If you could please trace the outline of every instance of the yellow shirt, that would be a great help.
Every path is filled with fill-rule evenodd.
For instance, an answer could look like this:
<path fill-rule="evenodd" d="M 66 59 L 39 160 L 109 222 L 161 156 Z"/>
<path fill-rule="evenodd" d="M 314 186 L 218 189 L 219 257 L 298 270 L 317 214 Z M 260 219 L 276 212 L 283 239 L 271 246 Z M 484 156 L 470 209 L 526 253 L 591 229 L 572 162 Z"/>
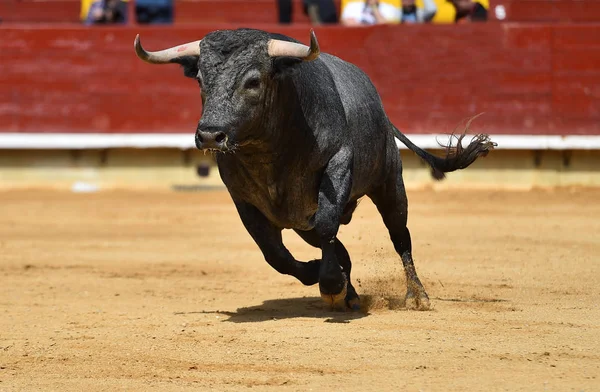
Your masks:
<path fill-rule="evenodd" d="M 445 0 L 434 0 L 437 6 L 437 11 L 435 15 L 432 20 L 432 23 L 442 24 L 453 23 L 455 22 L 456 12 L 455 8 L 449 1 Z M 484 8 L 489 9 L 489 0 L 475 0 L 475 2 L 481 4 Z"/>
<path fill-rule="evenodd" d="M 379 10 L 384 18 L 389 22 L 394 23 L 400 23 L 401 19 L 401 0 L 380 0 Z M 365 0 L 342 0 L 340 19 L 352 18 L 353 19 L 359 19 L 364 8 Z"/>
<path fill-rule="evenodd" d="M 100 0 L 81 0 L 81 4 L 80 19 L 81 21 L 85 21 L 87 18 L 88 13 L 90 8 L 93 3 L 98 1 Z M 130 0 L 122 0 L 121 1 L 127 2 Z"/>
<path fill-rule="evenodd" d="M 384 4 L 388 4 L 399 8 L 401 7 L 402 0 L 380 0 L 379 2 Z M 363 3 L 364 5 L 365 1 L 363 0 L 342 0 L 341 5 L 341 9 L 343 10 L 347 4 L 357 2 Z"/>

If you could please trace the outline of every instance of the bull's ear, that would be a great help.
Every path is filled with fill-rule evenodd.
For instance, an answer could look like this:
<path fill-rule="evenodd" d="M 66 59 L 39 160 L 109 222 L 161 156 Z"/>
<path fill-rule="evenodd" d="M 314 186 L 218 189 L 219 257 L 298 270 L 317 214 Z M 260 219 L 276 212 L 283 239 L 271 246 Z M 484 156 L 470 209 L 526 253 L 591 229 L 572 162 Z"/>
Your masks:
<path fill-rule="evenodd" d="M 198 66 L 199 56 L 182 56 L 184 57 L 179 57 L 173 60 L 172 61 L 181 65 L 183 69 L 185 76 L 191 78 L 196 78 L 199 70 Z"/>
<path fill-rule="evenodd" d="M 273 58 L 272 62 L 273 66 L 273 72 L 275 76 L 288 74 L 293 72 L 297 67 L 300 64 L 304 61 L 302 59 L 295 57 L 289 57 L 285 56 L 283 57 L 277 57 Z"/>

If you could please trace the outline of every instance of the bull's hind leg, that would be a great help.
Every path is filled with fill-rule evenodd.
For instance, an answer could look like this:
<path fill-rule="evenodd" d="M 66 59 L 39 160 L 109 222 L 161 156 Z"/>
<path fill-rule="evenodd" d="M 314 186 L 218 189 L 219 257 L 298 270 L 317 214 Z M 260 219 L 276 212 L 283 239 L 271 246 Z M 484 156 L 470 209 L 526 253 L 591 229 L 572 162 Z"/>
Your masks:
<path fill-rule="evenodd" d="M 402 177 L 402 171 L 400 162 L 398 162 L 396 169 L 391 172 L 389 177 L 384 185 L 369 195 L 378 209 L 389 232 L 396 251 L 401 257 L 405 271 L 407 284 L 406 303 L 406 307 L 410 309 L 428 310 L 430 305 L 428 296 L 417 274 L 412 257 L 412 247 L 410 233 L 407 227 L 407 217 L 408 203 Z"/>
<path fill-rule="evenodd" d="M 347 279 L 347 291 L 345 299 L 346 305 L 351 309 L 356 311 L 360 309 L 360 299 L 355 289 L 351 283 L 351 269 L 352 267 L 350 257 L 346 249 L 339 239 L 336 238 L 335 243 L 335 251 L 337 259 Z M 295 230 L 297 234 L 313 247 L 321 248 L 319 236 L 315 230 L 305 231 Z"/>

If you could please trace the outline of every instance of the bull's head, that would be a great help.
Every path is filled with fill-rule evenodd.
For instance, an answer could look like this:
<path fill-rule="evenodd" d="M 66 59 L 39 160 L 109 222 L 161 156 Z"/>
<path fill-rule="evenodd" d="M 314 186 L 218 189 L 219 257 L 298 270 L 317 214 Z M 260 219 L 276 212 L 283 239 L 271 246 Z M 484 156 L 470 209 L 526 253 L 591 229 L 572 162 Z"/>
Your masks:
<path fill-rule="evenodd" d="M 253 129 L 268 128 L 268 109 L 277 97 L 276 79 L 300 63 L 317 59 L 320 53 L 316 37 L 312 29 L 310 35 L 310 47 L 290 41 L 281 36 L 274 36 L 262 31 L 242 29 L 235 31 L 217 31 L 209 34 L 201 40 L 156 52 L 148 52 L 142 48 L 138 34 L 134 43 L 136 54 L 140 59 L 153 64 L 165 64 L 174 63 L 182 65 L 186 76 L 196 79 L 200 86 L 203 106 L 201 118 L 196 129 L 195 142 L 198 149 L 226 151 L 253 142 L 254 135 L 249 130 Z"/>

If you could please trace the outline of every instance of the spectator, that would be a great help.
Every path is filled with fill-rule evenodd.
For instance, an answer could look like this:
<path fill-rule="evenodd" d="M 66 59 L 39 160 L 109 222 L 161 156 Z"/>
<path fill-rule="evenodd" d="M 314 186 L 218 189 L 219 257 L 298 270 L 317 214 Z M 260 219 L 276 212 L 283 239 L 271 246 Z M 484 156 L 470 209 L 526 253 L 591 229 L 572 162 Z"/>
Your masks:
<path fill-rule="evenodd" d="M 87 5 L 87 12 L 83 13 L 85 14 L 84 23 L 89 25 L 94 24 L 118 24 L 127 22 L 127 12 L 128 8 L 126 2 L 121 0 L 96 0 L 98 1 L 86 2 L 82 2 L 82 10 L 85 10 Z"/>
<path fill-rule="evenodd" d="M 434 0 L 437 10 L 430 23 L 437 24 L 451 24 L 455 23 L 456 10 L 454 6 L 450 2 L 450 0 Z"/>
<path fill-rule="evenodd" d="M 308 15 L 310 20 L 312 24 L 316 25 L 325 24 L 333 24 L 338 22 L 336 7 L 333 0 L 303 0 L 304 12 Z"/>
<path fill-rule="evenodd" d="M 139 24 L 169 24 L 173 23 L 173 0 L 135 0 L 136 19 Z"/>
<path fill-rule="evenodd" d="M 278 11 L 279 15 L 279 23 L 284 24 L 290 24 L 292 20 L 293 9 L 292 6 L 292 0 L 277 0 Z"/>
<path fill-rule="evenodd" d="M 456 10 L 455 23 L 474 22 L 479 22 L 487 20 L 487 10 L 481 2 L 473 0 L 450 0 Z"/>
<path fill-rule="evenodd" d="M 338 22 L 336 7 L 333 0 L 303 0 L 303 5 L 304 13 L 309 16 L 311 23 L 315 25 L 323 24 L 336 23 Z M 290 24 L 292 21 L 293 9 L 292 4 L 292 0 L 279 0 L 277 1 L 279 16 L 279 23 L 284 24 Z"/>
<path fill-rule="evenodd" d="M 402 23 L 419 23 L 430 22 L 433 18 L 437 12 L 437 8 L 436 4 L 434 0 L 402 0 Z"/>
<path fill-rule="evenodd" d="M 342 11 L 341 20 L 342 24 L 348 26 L 369 25 L 391 23 L 400 23 L 402 16 L 402 11 L 399 6 L 392 4 L 388 1 L 380 0 L 373 0 L 357 1 L 347 0 L 342 3 Z"/>

